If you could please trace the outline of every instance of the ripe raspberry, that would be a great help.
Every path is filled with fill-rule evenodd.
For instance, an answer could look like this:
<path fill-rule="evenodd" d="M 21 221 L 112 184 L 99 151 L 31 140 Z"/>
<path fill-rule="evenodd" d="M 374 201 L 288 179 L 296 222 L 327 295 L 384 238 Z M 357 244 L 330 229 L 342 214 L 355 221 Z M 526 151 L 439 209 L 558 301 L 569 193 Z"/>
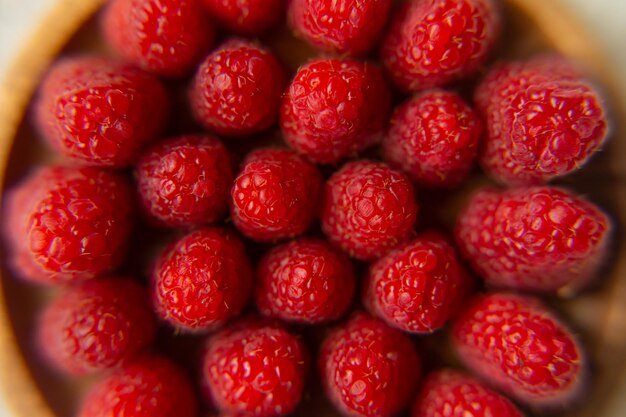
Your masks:
<path fill-rule="evenodd" d="M 215 37 L 215 30 L 201 7 L 200 0 L 112 0 L 103 17 L 103 30 L 106 41 L 117 53 L 136 66 L 163 76 L 178 76 L 186 74 L 197 63 L 212 44 Z"/>
<path fill-rule="evenodd" d="M 355 290 L 355 278 L 350 261 L 347 257 L 324 241 L 315 239 L 302 239 L 276 247 L 264 256 L 258 268 L 258 281 L 256 291 L 256 299 L 257 305 L 262 314 L 284 320 L 309 324 L 315 324 L 339 318 L 348 308 Z"/>
<path fill-rule="evenodd" d="M 202 364 L 203 382 L 215 406 L 223 413 L 256 417 L 279 417 L 289 414 L 295 409 L 301 398 L 307 370 L 308 354 L 298 337 L 288 332 L 279 325 L 253 321 L 244 321 L 217 334 L 208 340 Z"/>
<path fill-rule="evenodd" d="M 359 260 L 373 260 L 379 258 L 393 248 L 409 239 L 416 220 L 418 209 L 413 188 L 408 178 L 400 172 L 392 169 L 380 162 L 362 160 L 346 164 L 331 176 L 325 187 L 321 218 L 323 231 L 331 242 Z"/>
<path fill-rule="evenodd" d="M 245 305 L 251 292 L 252 278 L 252 268 L 247 258 L 243 244 L 233 233 L 217 228 L 206 228 L 192 232 L 172 244 L 158 259 L 154 269 L 152 280 L 152 296 L 154 307 L 158 316 L 178 328 L 190 331 L 203 331 L 215 328 L 237 315 Z"/>
<path fill-rule="evenodd" d="M 446 369 L 431 373 L 426 380 L 412 412 L 412 417 L 465 417 L 469 416 L 478 417 L 523 417 L 522 413 L 508 399 L 489 388 L 478 380 L 455 370 Z"/>
<path fill-rule="evenodd" d="M 496 41 L 500 31 L 500 16 L 492 0 L 416 0 L 399 8 L 392 20 L 391 27 L 382 44 L 381 58 L 389 74 L 396 85 L 404 90 L 415 91 L 446 84 L 471 75 L 483 64 Z"/>
<path fill-rule="evenodd" d="M 156 326 L 146 290 L 134 281 L 120 278 L 106 278 L 85 282 L 68 290 L 46 307 L 38 323 L 37 334 L 40 348 L 47 358 L 60 370 L 77 375 L 113 367 L 126 362 L 151 343 L 156 330 Z"/>
<path fill-rule="evenodd" d="M 328 396 L 339 410 L 349 416 L 362 417 L 390 417 L 406 407 L 414 394 L 420 374 L 420 360 L 410 339 L 400 332 L 387 326 L 382 322 L 362 313 L 357 313 L 346 324 L 332 332 L 323 343 L 319 360 L 321 375 Z"/>
<path fill-rule="evenodd" d="M 389 15 L 392 0 L 373 0 L 366 2 L 355 0 L 344 1 L 339 3 L 331 0 L 292 0 L 289 5 L 288 13 L 289 23 L 294 32 L 315 47 L 326 51 L 359 55 L 366 53 L 374 46 L 381 36 Z"/>
<path fill-rule="evenodd" d="M 260 35 L 278 24 L 284 13 L 285 4 L 285 0 L 202 0 L 203 4 L 209 11 L 212 18 L 229 32 L 244 35 Z"/>
<path fill-rule="evenodd" d="M 475 194 L 457 220 L 456 236 L 459 247 L 472 266 L 493 286 L 534 291 L 571 293 L 582 288 L 595 278 L 608 253 L 611 225 L 606 215 L 595 205 L 563 189 L 544 186 L 535 186 L 500 190 L 489 188 L 482 190 Z"/>
<path fill-rule="evenodd" d="M 507 63 L 494 68 L 477 88 L 475 95 L 477 106 L 486 120 L 487 137 L 480 159 L 481 164 L 488 173 L 500 181 L 515 184 L 529 184 L 547 181 L 574 171 L 584 164 L 602 144 L 607 136 L 608 124 L 600 95 L 583 77 L 573 63 L 557 56 L 541 56 L 527 61 Z"/>
<path fill-rule="evenodd" d="M 437 232 L 426 232 L 411 242 L 392 251 L 375 263 L 369 271 L 364 297 L 369 310 L 392 326 L 408 332 L 417 333 L 430 333 L 442 327 L 460 305 L 471 283 L 468 276 L 460 264 L 454 249 L 443 235 Z"/>
<path fill-rule="evenodd" d="M 459 184 L 469 173 L 476 159 L 478 144 L 482 131 L 482 124 L 478 116 L 463 100 L 458 94 L 441 90 L 432 90 L 422 93 L 405 102 L 394 111 L 387 136 L 383 140 L 383 149 L 385 158 L 389 163 L 405 170 L 418 184 L 429 187 L 452 187 Z"/>
<path fill-rule="evenodd" d="M 270 50 L 258 46 L 254 43 L 239 39 L 231 39 L 223 44 L 206 58 L 197 70 L 190 93 L 191 106 L 196 119 L 208 129 L 225 136 L 245 136 L 265 130 L 276 122 L 280 100 L 286 80 L 285 72 Z"/>
<path fill-rule="evenodd" d="M 259 149 L 249 154 L 244 162 L 242 170 L 235 180 L 231 193 L 231 215 L 235 226 L 249 238 L 260 241 L 269 241 L 293 237 L 303 233 L 308 229 L 317 214 L 317 207 L 322 185 L 322 176 L 314 165 L 306 161 L 288 149 Z"/>
<path fill-rule="evenodd" d="M 517 399 L 531 406 L 564 406 L 575 399 L 583 385 L 586 361 L 585 354 L 569 330 L 536 298 L 512 294 L 497 293 L 477 297 L 455 322 L 453 330 L 453 343 L 462 361 L 475 373 Z"/>
<path fill-rule="evenodd" d="M 230 188 L 233 178 L 230 156 L 227 150 L 219 140 L 211 136 L 187 135 L 161 142 L 143 154 L 136 168 L 136 177 L 140 196 L 146 213 L 159 223 L 172 227 L 191 227 L 218 221 L 227 211 Z"/>
<path fill-rule="evenodd" d="M 281 108 L 280 124 L 286 141 L 291 147 L 311 160 L 318 163 L 335 163 L 358 152 L 382 139 L 387 121 L 390 105 L 390 94 L 382 72 L 373 64 L 353 60 L 320 58 L 312 61 L 300 68 L 284 96 Z"/>
<path fill-rule="evenodd" d="M 198 407 L 193 387 L 187 376 L 172 363 L 164 358 L 151 356 L 139 359 L 103 379 L 89 391 L 81 407 L 78 417 L 196 417 Z"/>

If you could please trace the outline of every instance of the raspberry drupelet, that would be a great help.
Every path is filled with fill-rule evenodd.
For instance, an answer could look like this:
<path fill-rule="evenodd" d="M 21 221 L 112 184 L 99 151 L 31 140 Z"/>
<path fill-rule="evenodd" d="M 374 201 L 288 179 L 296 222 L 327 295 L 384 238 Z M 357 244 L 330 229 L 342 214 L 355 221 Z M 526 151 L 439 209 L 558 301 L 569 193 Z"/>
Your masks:
<path fill-rule="evenodd" d="M 162 141 L 145 152 L 138 162 L 135 173 L 139 192 L 145 213 L 156 223 L 170 227 L 191 227 L 218 221 L 224 216 L 228 209 L 228 204 L 233 175 L 229 152 L 219 140 L 211 136 L 187 135 Z"/>
<path fill-rule="evenodd" d="M 501 19 L 494 0 L 414 0 L 401 6 L 392 18 L 391 26 L 382 44 L 381 58 L 391 79 L 397 86 L 406 91 L 415 91 L 447 84 L 470 76 L 476 72 L 485 61 L 493 47 L 500 33 Z"/>
<path fill-rule="evenodd" d="M 285 0 L 202 0 L 202 2 L 209 12 L 212 18 L 221 26 L 229 32 L 244 35 L 261 35 L 278 24 L 284 14 L 285 4 Z"/>
<path fill-rule="evenodd" d="M 354 60 L 334 58 L 319 58 L 309 62 L 300 68 L 286 91 L 281 105 L 280 124 L 286 143 L 298 152 L 314 162 L 326 164 L 331 164 L 351 156 L 382 139 L 387 122 L 390 106 L 390 95 L 388 86 L 380 69 L 373 64 Z"/>
<path fill-rule="evenodd" d="M 105 39 L 114 51 L 133 64 L 147 71 L 164 76 L 185 76 L 197 63 L 212 45 L 215 37 L 215 30 L 200 4 L 200 0 L 112 0 L 105 10 L 102 23 L 103 32 Z"/>
<path fill-rule="evenodd" d="M 346 164 L 329 178 L 325 186 L 321 218 L 322 228 L 330 242 L 347 252 L 350 256 L 362 260 L 375 260 L 409 239 L 417 218 L 418 207 L 410 180 L 401 172 L 391 169 L 385 163 L 366 160 L 361 160 Z"/>
<path fill-rule="evenodd" d="M 347 323 L 331 332 L 322 344 L 319 362 L 321 377 L 328 396 L 335 406 L 345 415 L 355 417 L 391 417 L 408 406 L 415 393 L 420 375 L 421 361 L 410 339 L 399 331 L 391 328 L 382 322 L 363 313 L 356 313 Z"/>
<path fill-rule="evenodd" d="M 257 149 L 249 154 L 244 161 L 241 171 L 235 180 L 231 193 L 231 214 L 234 225 L 248 238 L 259 241 L 272 241 L 294 237 L 303 233 L 308 229 L 317 215 L 322 186 L 322 178 L 316 166 L 288 149 Z"/>
<path fill-rule="evenodd" d="M 350 260 L 343 254 L 322 240 L 306 238 L 275 247 L 262 258 L 257 271 L 256 304 L 262 314 L 288 321 L 307 324 L 316 324 L 339 318 L 347 309 L 352 299 L 355 288 L 355 278 Z"/>
<path fill-rule="evenodd" d="M 197 121 L 213 132 L 230 137 L 240 137 L 260 132 L 272 126 L 277 121 L 280 102 L 286 80 L 284 69 L 271 51 L 253 42 L 241 39 L 230 39 L 209 55 L 198 68 L 191 87 L 190 95 L 191 109 Z"/>
<path fill-rule="evenodd" d="M 500 182 L 511 184 L 532 184 L 544 182 L 567 174 L 581 167 L 605 141 L 608 131 L 608 123 L 600 94 L 584 77 L 579 68 L 572 62 L 554 55 L 545 55 L 528 60 L 500 64 L 491 70 L 475 91 L 475 101 L 486 122 L 487 135 L 480 158 L 480 162 L 485 171 Z"/>
<path fill-rule="evenodd" d="M 117 366 L 126 363 L 151 343 L 156 331 L 156 321 L 152 313 L 147 290 L 131 279 L 114 277 L 88 281 L 69 288 L 45 308 L 38 322 L 37 331 L 38 346 L 47 359 L 58 369 L 76 375 L 84 374 Z"/>
<path fill-rule="evenodd" d="M 564 189 L 546 186 L 531 186 L 500 190 L 493 188 L 482 189 L 472 197 L 457 219 L 456 238 L 459 248 L 473 268 L 492 286 L 508 288 L 524 291 L 557 292 L 563 295 L 574 293 L 589 284 L 596 278 L 608 254 L 610 237 L 612 228 L 609 218 L 594 204 Z"/>
<path fill-rule="evenodd" d="M 482 132 L 482 124 L 480 119 L 470 106 L 469 107 L 457 93 L 441 90 L 430 90 L 419 94 L 399 106 L 393 113 L 387 135 L 383 140 L 383 152 L 386 161 L 406 171 L 417 184 L 430 188 L 443 187 L 453 187 L 463 181 L 474 165 L 478 151 L 479 140 Z"/>
<path fill-rule="evenodd" d="M 247 302 L 251 291 L 253 273 L 242 242 L 231 232 L 217 228 L 204 228 L 190 233 L 171 244 L 157 260 L 152 277 L 152 299 L 156 315 L 178 329 L 194 332 L 211 330 L 221 325 L 238 314 Z"/>

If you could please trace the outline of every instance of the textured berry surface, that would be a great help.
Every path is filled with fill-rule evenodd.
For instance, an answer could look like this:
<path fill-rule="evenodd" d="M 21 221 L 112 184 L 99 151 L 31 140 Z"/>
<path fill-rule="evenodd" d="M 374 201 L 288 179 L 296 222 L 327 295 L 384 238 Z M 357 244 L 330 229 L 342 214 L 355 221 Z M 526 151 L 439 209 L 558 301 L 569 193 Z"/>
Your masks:
<path fill-rule="evenodd" d="M 358 0 L 351 0 L 340 2 L 332 0 L 293 0 L 289 3 L 288 16 L 290 25 L 294 32 L 315 47 L 326 51 L 359 55 L 366 53 L 374 46 L 381 36 L 388 17 L 392 0 L 371 0 L 366 2 Z"/>
<path fill-rule="evenodd" d="M 145 212 L 158 223 L 173 227 L 192 227 L 220 220 L 228 210 L 229 194 L 233 176 L 229 152 L 219 140 L 210 136 L 189 135 L 163 141 L 144 153 L 136 168 L 136 178 L 141 199 Z"/>
<path fill-rule="evenodd" d="M 128 365 L 103 379 L 89 391 L 77 416 L 80 417 L 196 417 L 198 406 L 193 387 L 187 376 L 168 360 L 158 357 L 144 357 Z"/>
<path fill-rule="evenodd" d="M 286 415 L 292 412 L 300 401 L 307 371 L 308 354 L 299 338 L 288 332 L 278 324 L 268 324 L 252 320 L 248 320 L 232 326 L 209 339 L 202 366 L 203 382 L 214 404 L 220 411 L 234 415 L 246 415 L 254 417 L 277 417 Z"/>
<path fill-rule="evenodd" d="M 70 288 L 46 307 L 38 323 L 37 333 L 39 348 L 54 366 L 62 370 L 74 374 L 81 374 L 117 366 L 126 362 L 151 343 L 156 330 L 156 324 L 152 313 L 147 291 L 137 283 L 129 279 L 121 278 L 106 278 L 86 282 Z"/>
<path fill-rule="evenodd" d="M 213 42 L 215 35 L 213 27 L 201 6 L 200 0 L 112 0 L 104 15 L 103 28 L 105 38 L 114 51 L 133 64 L 148 71 L 165 76 L 178 76 L 186 74 L 201 58 Z"/>
<path fill-rule="evenodd" d="M 556 56 L 541 56 L 529 60 L 502 64 L 492 69 L 475 91 L 475 101 L 486 122 L 487 136 L 480 160 L 482 166 L 489 174 L 502 182 L 520 184 L 540 183 L 571 172 L 583 165 L 602 144 L 607 136 L 608 126 L 601 98 L 596 90 L 584 79 L 574 64 Z"/>
<path fill-rule="evenodd" d="M 323 231 L 331 242 L 347 252 L 353 257 L 363 260 L 373 260 L 380 257 L 393 248 L 409 239 L 416 220 L 418 209 L 413 188 L 408 178 L 403 174 L 390 168 L 383 163 L 364 160 L 348 163 L 330 177 L 325 186 L 321 218 Z"/>
<path fill-rule="evenodd" d="M 278 24 L 284 13 L 285 4 L 285 0 L 202 0 L 202 2 L 209 12 L 211 16 L 217 23 L 228 31 L 233 33 L 245 35 L 260 35 Z"/>
<path fill-rule="evenodd" d="M 362 417 L 389 417 L 396 414 L 408 405 L 416 389 L 420 374 L 420 360 L 410 339 L 397 330 L 392 329 L 382 322 L 362 313 L 357 313 L 343 326 L 333 331 L 323 343 L 319 361 L 322 379 L 329 397 L 338 409 L 349 416 Z"/>
<path fill-rule="evenodd" d="M 460 264 L 454 249 L 444 236 L 437 232 L 427 232 L 405 245 L 392 251 L 376 262 L 369 271 L 364 298 L 370 312 L 382 319 L 392 326 L 408 332 L 417 333 L 430 333 L 442 327 L 457 309 L 470 285 L 469 278 Z"/>
<path fill-rule="evenodd" d="M 264 256 L 258 268 L 256 294 L 257 305 L 262 314 L 290 321 L 310 324 L 314 324 L 338 318 L 345 312 L 351 302 L 355 287 L 355 279 L 350 260 L 343 254 L 324 241 L 315 239 L 302 239 L 276 247 Z"/>
<path fill-rule="evenodd" d="M 412 411 L 412 417 L 523 417 L 522 413 L 506 398 L 485 385 L 481 381 L 457 371 L 449 369 L 434 372 L 427 377 Z"/>
<path fill-rule="evenodd" d="M 35 103 L 35 123 L 43 137 L 53 149 L 62 155 L 89 165 L 120 167 L 128 165 L 133 162 L 143 144 L 152 139 L 161 131 L 167 118 L 168 100 L 165 90 L 157 79 L 138 69 L 102 58 L 86 56 L 62 59 L 53 65 L 44 79 Z"/>
<path fill-rule="evenodd" d="M 217 228 L 208 228 L 195 231 L 174 242 L 158 259 L 153 272 L 153 302 L 157 315 L 175 327 L 190 331 L 200 331 L 212 329 L 222 324 L 239 313 L 247 301 L 251 291 L 253 273 L 242 243 L 233 233 Z"/>
<path fill-rule="evenodd" d="M 374 64 L 339 58 L 320 58 L 307 63 L 299 69 L 286 92 L 281 106 L 280 125 L 286 142 L 295 150 L 315 162 L 322 163 L 335 163 L 381 140 L 386 126 L 390 103 L 390 94 L 382 73 Z"/>
<path fill-rule="evenodd" d="M 381 58 L 391 78 L 398 87 L 408 91 L 416 91 L 449 83 L 473 74 L 484 62 L 495 43 L 500 31 L 500 17 L 493 0 L 419 0 L 400 7 L 392 19 L 391 27 L 382 44 Z"/>
<path fill-rule="evenodd" d="M 467 175 L 473 166 L 477 156 L 479 140 L 482 132 L 482 124 L 478 116 L 463 100 L 458 94 L 441 90 L 431 90 L 420 94 L 400 105 L 394 112 L 391 119 L 389 131 L 383 141 L 383 149 L 385 160 L 407 172 L 418 184 L 428 187 L 451 187 L 460 183 Z"/>
<path fill-rule="evenodd" d="M 475 194 L 457 219 L 456 236 L 459 248 L 476 271 L 483 276 L 488 283 L 494 286 L 525 290 L 552 292 L 561 290 L 565 294 L 575 291 L 590 283 L 596 277 L 608 253 L 611 225 L 609 219 L 598 207 L 566 190 L 547 186 L 532 186 L 500 190 L 492 188 L 483 189 Z"/>
<path fill-rule="evenodd" d="M 317 214 L 322 185 L 322 178 L 318 170 L 314 165 L 287 149 L 257 149 L 248 155 L 239 174 L 235 180 L 231 193 L 231 214 L 233 222 L 238 229 L 249 238 L 260 241 L 270 241 L 292 237 L 304 233 L 309 227 Z"/>
<path fill-rule="evenodd" d="M 477 297 L 461 315 L 454 325 L 452 340 L 458 354 L 466 366 L 486 380 L 524 403 L 534 406 L 564 406 L 576 398 L 585 381 L 586 357 L 571 333 L 538 299 L 520 295 L 496 293 Z"/>
<path fill-rule="evenodd" d="M 252 42 L 238 39 L 231 39 L 224 43 L 204 60 L 197 70 L 191 89 L 190 97 L 192 110 L 197 120 L 208 129 L 225 136 L 245 136 L 265 130 L 277 121 L 280 102 L 286 80 L 284 70 L 272 52 Z"/>

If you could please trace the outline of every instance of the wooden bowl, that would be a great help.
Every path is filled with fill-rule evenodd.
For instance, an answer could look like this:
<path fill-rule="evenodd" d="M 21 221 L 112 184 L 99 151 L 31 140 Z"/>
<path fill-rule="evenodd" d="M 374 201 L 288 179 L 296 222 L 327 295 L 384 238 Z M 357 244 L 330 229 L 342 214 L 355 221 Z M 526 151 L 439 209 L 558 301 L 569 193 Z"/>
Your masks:
<path fill-rule="evenodd" d="M 507 17 L 506 44 L 498 54 L 505 57 L 526 56 L 541 51 L 554 50 L 581 61 L 602 85 L 613 112 L 613 141 L 580 172 L 560 181 L 587 195 L 613 215 L 617 227 L 613 260 L 605 272 L 606 276 L 598 286 L 574 299 L 552 300 L 554 305 L 563 313 L 580 333 L 587 346 L 593 361 L 594 378 L 578 408 L 561 415 L 587 417 L 620 417 L 626 414 L 626 252 L 620 238 L 626 220 L 626 141 L 619 139 L 624 127 L 617 124 L 626 119 L 623 102 L 609 94 L 617 86 L 597 46 L 565 8 L 555 0 L 505 0 L 504 4 Z M 32 165 L 50 157 L 38 141 L 27 122 L 28 104 L 42 74 L 56 55 L 63 51 L 84 51 L 97 44 L 97 23 L 94 17 L 103 0 L 57 0 L 55 7 L 40 24 L 39 29 L 27 43 L 0 88 L 0 184 L 9 185 L 25 174 Z M 56 376 L 39 363 L 30 343 L 31 333 L 37 312 L 48 295 L 45 291 L 14 279 L 3 266 L 1 271 L 0 312 L 0 385 L 12 412 L 11 417 L 64 417 L 73 415 L 79 394 L 91 383 L 88 379 L 73 382 Z M 295 68 L 309 50 L 293 39 L 284 38 L 284 29 L 278 39 L 269 40 L 290 67 Z M 303 414 L 331 416 L 332 411 L 306 406 Z"/>

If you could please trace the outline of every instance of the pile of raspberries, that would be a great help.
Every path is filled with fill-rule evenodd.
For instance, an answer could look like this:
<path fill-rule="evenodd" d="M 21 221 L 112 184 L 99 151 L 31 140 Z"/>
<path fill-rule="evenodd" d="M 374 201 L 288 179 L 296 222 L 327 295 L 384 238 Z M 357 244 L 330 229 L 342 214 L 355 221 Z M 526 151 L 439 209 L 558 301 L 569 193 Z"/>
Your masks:
<path fill-rule="evenodd" d="M 55 287 L 55 297 L 42 311 L 34 331 L 37 348 L 47 363 L 62 374 L 99 376 L 76 410 L 77 417 L 280 417 L 301 412 L 324 396 L 339 414 L 350 417 L 392 417 L 409 410 L 412 417 L 507 417 L 571 407 L 583 396 L 590 363 L 583 345 L 564 321 L 537 296 L 572 296 L 597 281 L 610 247 L 612 223 L 603 210 L 573 191 L 548 184 L 582 167 L 603 144 L 608 133 L 607 111 L 599 94 L 578 65 L 554 54 L 486 65 L 504 24 L 498 0 L 415 0 L 399 4 L 385 0 L 112 0 L 102 14 L 101 29 L 112 55 L 65 56 L 51 65 L 33 102 L 33 122 L 41 138 L 63 162 L 38 167 L 6 194 L 3 221 L 10 262 L 15 274 L 36 285 Z M 286 19 L 292 56 L 311 46 L 321 52 L 291 74 L 267 43 Z M 433 191 L 463 200 L 452 231 L 423 214 L 439 211 Z M 190 355 L 174 355 L 167 347 L 182 339 L 195 347 Z M 427 360 L 423 345 L 442 354 L 438 360 Z M 469 187 L 467 177 L 484 178 Z"/>

